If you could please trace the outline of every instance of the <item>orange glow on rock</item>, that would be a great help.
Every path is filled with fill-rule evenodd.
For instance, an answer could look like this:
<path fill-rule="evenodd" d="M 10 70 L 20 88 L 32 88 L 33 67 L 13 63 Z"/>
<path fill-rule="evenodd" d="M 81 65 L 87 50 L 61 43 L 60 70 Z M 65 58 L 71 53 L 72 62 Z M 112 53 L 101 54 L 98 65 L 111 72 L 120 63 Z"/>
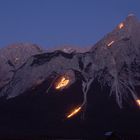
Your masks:
<path fill-rule="evenodd" d="M 69 84 L 70 80 L 67 78 L 63 76 L 58 83 L 57 83 L 55 88 L 57 89 L 61 89 L 65 87 Z"/>
<path fill-rule="evenodd" d="M 119 24 L 119 29 L 122 29 L 124 26 L 124 24 L 122 23 Z"/>
<path fill-rule="evenodd" d="M 138 105 L 139 107 L 140 105 L 140 99 L 137 99 L 136 101 Z"/>
<path fill-rule="evenodd" d="M 67 117 L 68 118 L 70 118 L 77 114 L 81 109 L 83 107 L 77 107 L 79 108 L 75 108 Z"/>
<path fill-rule="evenodd" d="M 108 44 L 107 46 L 110 47 L 115 41 L 114 40 L 109 43 Z"/>

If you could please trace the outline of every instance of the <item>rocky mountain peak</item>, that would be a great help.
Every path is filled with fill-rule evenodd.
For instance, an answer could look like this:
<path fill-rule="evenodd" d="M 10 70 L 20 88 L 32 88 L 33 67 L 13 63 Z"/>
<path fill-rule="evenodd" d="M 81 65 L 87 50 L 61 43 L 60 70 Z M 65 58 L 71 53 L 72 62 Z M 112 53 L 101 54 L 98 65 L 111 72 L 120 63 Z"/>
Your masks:
<path fill-rule="evenodd" d="M 98 42 L 91 48 L 91 51 L 94 55 L 94 63 L 97 64 L 99 69 L 102 69 L 107 68 L 109 75 L 113 78 L 111 87 L 113 92 L 118 96 L 118 101 L 116 102 L 120 102 L 121 98 L 125 95 L 124 91 L 125 89 L 125 92 L 129 91 L 129 87 L 135 88 L 134 87 L 134 85 L 139 85 L 139 84 L 135 77 L 139 77 L 137 70 L 140 64 L 140 55 L 139 57 L 140 51 L 140 23 L 138 19 L 133 15 L 129 15 L 126 19 L 116 26 L 116 28 L 111 32 L 106 35 Z M 132 91 L 134 92 L 131 91 L 131 93 L 136 100 L 137 96 L 134 93 L 136 92 Z M 131 67 L 135 62 L 135 69 Z M 120 90 L 123 89 L 123 92 Z"/>
<path fill-rule="evenodd" d="M 23 43 L 16 43 L 18 44 L 13 44 L 8 46 L 1 49 L 0 50 L 0 88 L 6 84 L 10 81 L 13 75 L 13 71 L 14 71 L 24 64 L 27 60 L 27 59 L 33 55 L 42 53 L 43 51 L 39 46 L 35 44 Z"/>

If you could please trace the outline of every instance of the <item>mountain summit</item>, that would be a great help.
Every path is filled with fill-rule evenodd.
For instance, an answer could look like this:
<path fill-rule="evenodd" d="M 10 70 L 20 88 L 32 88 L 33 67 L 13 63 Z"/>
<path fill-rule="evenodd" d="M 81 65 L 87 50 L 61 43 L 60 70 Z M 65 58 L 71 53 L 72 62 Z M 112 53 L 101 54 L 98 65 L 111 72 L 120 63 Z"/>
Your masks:
<path fill-rule="evenodd" d="M 139 86 L 139 82 L 136 80 L 140 78 L 139 77 L 138 71 L 140 63 L 139 63 L 140 58 L 139 53 L 140 55 L 140 37 L 139 39 L 140 33 L 140 23 L 134 15 L 129 15 L 125 20 L 118 25 L 117 26 L 111 33 L 109 33 L 102 39 L 93 46 L 90 51 L 94 54 L 94 60 L 93 58 L 94 63 L 97 63 L 98 67 L 101 67 L 98 69 L 102 69 L 106 68 L 108 73 L 108 77 L 104 80 L 106 84 L 107 82 L 110 87 L 111 85 L 111 94 L 115 92 L 117 99 L 117 101 L 121 107 L 122 102 L 122 98 L 131 92 L 132 95 L 135 99 L 136 100 L 137 98 L 133 90 L 129 91 L 129 87 L 133 88 L 134 89 L 135 86 Z"/>
<path fill-rule="evenodd" d="M 33 55 L 38 54 L 43 52 L 43 50 L 41 48 L 34 44 L 28 44 L 20 43 L 16 43 L 18 44 L 9 45 L 8 47 L 2 48 L 0 50 L 0 88 L 1 88 L 5 85 L 10 82 L 10 81 L 13 76 L 13 72 L 16 70 L 26 62 L 28 58 L 32 56 Z"/>

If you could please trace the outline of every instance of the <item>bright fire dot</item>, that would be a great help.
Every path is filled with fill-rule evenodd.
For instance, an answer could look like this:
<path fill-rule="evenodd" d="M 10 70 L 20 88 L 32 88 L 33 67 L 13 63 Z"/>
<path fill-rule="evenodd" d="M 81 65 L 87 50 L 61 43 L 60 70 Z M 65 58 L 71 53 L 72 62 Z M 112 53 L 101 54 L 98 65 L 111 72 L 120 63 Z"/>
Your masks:
<path fill-rule="evenodd" d="M 67 86 L 70 81 L 68 78 L 64 77 L 62 77 L 58 83 L 57 83 L 55 88 L 58 89 L 60 89 L 66 86 Z"/>
<path fill-rule="evenodd" d="M 115 41 L 112 41 L 106 46 L 110 47 Z"/>
<path fill-rule="evenodd" d="M 137 99 L 136 101 L 138 105 L 139 107 L 140 105 L 140 99 Z"/>
<path fill-rule="evenodd" d="M 124 24 L 122 23 L 119 24 L 119 29 L 122 29 L 124 26 Z"/>
<path fill-rule="evenodd" d="M 66 117 L 69 118 L 70 118 L 75 115 L 80 111 L 82 107 L 79 107 L 75 109 Z"/>

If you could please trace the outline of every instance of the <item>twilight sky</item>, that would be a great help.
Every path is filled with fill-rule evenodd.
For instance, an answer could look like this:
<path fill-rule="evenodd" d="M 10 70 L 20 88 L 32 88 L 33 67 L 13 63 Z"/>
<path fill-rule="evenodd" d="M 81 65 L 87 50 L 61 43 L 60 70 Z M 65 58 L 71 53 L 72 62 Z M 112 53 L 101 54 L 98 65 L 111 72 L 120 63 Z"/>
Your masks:
<path fill-rule="evenodd" d="M 97 42 L 100 39 L 108 32 L 109 32 L 130 13 L 134 13 L 140 20 L 140 0 L 0 0 L 0 48 L 14 43 L 23 42 L 35 43 L 47 48 L 48 47 L 58 46 L 63 45 L 74 45 L 83 47 L 86 46 L 90 46 Z"/>

